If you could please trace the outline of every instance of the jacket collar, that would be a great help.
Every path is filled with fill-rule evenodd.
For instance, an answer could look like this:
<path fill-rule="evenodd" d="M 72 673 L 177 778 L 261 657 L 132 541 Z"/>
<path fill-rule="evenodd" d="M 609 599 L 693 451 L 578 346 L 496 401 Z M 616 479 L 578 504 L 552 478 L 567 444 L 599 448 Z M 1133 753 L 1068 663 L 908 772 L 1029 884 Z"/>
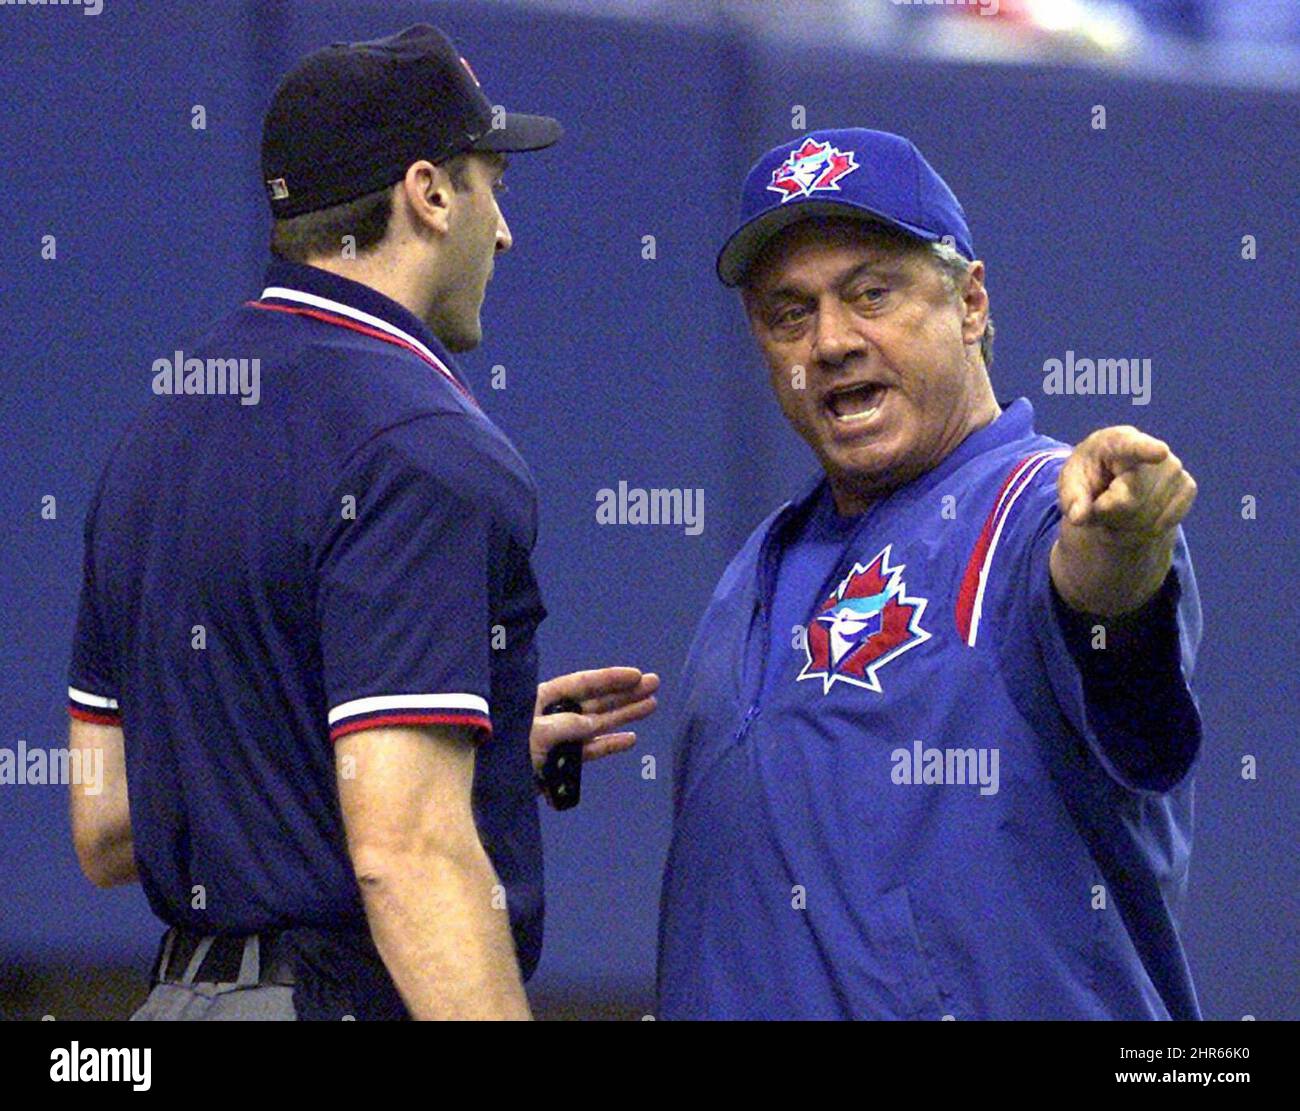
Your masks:
<path fill-rule="evenodd" d="M 1002 411 L 993 422 L 972 433 L 934 468 L 874 504 L 858 518 L 859 529 L 883 506 L 903 500 L 913 501 L 923 496 L 973 458 L 993 449 L 1033 435 L 1033 409 L 1028 399 L 1021 397 L 1009 403 L 998 401 Z M 828 481 L 823 472 L 809 481 L 794 499 L 783 504 L 770 519 L 770 523 L 760 545 L 758 557 L 758 587 L 761 598 L 770 598 L 773 591 L 781 552 L 801 521 L 806 521 Z"/>
<path fill-rule="evenodd" d="M 371 287 L 313 266 L 275 259 L 265 269 L 265 285 L 259 301 L 313 309 L 341 317 L 400 341 L 431 362 L 464 393 L 472 398 L 463 378 L 451 355 L 429 327 L 408 309 Z"/>

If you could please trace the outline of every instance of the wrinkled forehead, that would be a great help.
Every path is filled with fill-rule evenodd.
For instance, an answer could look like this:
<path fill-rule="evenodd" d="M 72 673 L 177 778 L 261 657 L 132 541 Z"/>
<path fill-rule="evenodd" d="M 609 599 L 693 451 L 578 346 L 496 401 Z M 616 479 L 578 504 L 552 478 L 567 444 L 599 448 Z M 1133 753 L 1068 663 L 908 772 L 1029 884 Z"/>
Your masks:
<path fill-rule="evenodd" d="M 834 276 L 823 270 L 855 269 L 869 263 L 907 266 L 928 249 L 924 241 L 883 225 L 861 220 L 829 218 L 810 218 L 785 227 L 764 248 L 750 269 L 744 288 L 745 294 L 763 294 L 798 278 Z"/>

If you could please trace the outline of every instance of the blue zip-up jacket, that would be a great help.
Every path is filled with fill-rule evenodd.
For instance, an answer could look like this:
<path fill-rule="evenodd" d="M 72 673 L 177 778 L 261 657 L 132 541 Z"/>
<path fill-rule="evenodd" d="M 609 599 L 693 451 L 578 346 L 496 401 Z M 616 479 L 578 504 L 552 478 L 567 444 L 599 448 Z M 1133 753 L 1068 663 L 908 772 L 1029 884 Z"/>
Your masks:
<path fill-rule="evenodd" d="M 1034 432 L 1032 406 L 1021 398 L 927 473 L 832 532 L 829 561 L 802 560 L 828 497 L 823 479 L 763 522 L 726 569 L 701 623 L 683 676 L 685 715 L 675 751 L 674 830 L 662 890 L 658 983 L 661 1018 L 1195 1019 L 1201 1014 L 1177 930 L 1190 861 L 1193 768 L 1202 740 L 1199 714 L 1189 683 L 1202 624 L 1194 576 L 1181 530 L 1170 575 L 1156 597 L 1129 621 L 1093 622 L 1066 609 L 1050 583 L 1048 559 L 1060 522 L 1055 482 L 1069 447 Z M 797 628 L 772 627 L 778 584 L 785 601 L 807 599 Z"/>

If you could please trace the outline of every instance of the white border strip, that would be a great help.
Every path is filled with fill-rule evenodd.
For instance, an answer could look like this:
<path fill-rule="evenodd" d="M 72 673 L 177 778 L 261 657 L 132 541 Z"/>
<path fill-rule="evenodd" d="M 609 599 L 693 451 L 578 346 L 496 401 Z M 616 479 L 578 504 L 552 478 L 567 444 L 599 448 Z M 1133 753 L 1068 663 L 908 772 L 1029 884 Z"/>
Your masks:
<path fill-rule="evenodd" d="M 330 727 L 342 719 L 362 714 L 388 710 L 442 709 L 473 711 L 490 717 L 488 702 L 480 696 L 464 693 L 460 694 L 418 694 L 374 696 L 357 699 L 340 704 L 329 711 L 327 720 Z"/>
<path fill-rule="evenodd" d="M 408 343 L 427 357 L 449 379 L 455 382 L 454 375 L 426 345 L 411 335 L 382 319 L 349 306 L 323 297 L 284 287 L 266 287 L 261 294 L 261 299 L 272 298 L 294 301 L 349 317 L 369 326 L 385 332 Z"/>
<path fill-rule="evenodd" d="M 993 559 L 1004 526 L 1016 501 L 1031 484 L 1035 475 L 1052 459 L 1068 457 L 1069 449 L 1048 449 L 1026 460 L 1017 474 L 1007 486 L 995 516 L 996 526 L 987 552 L 980 568 L 979 583 L 972 610 L 971 625 L 966 645 L 974 647 L 982 613 L 982 604 Z"/>
<path fill-rule="evenodd" d="M 86 707 L 113 710 L 119 710 L 119 700 L 93 694 L 69 687 L 68 692 L 70 700 Z"/>

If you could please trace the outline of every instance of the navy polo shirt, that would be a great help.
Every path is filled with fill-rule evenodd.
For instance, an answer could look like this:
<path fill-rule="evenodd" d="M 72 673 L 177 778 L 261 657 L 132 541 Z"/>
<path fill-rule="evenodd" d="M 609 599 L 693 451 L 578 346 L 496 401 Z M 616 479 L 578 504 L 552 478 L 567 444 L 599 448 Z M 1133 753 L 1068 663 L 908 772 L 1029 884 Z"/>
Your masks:
<path fill-rule="evenodd" d="M 537 686 L 536 630 L 545 613 L 529 560 L 538 527 L 535 480 L 507 438 L 479 409 L 446 351 L 422 320 L 375 290 L 312 267 L 275 262 L 261 297 L 240 307 L 175 356 L 177 374 L 157 365 L 152 402 L 111 454 L 86 518 L 84 577 L 70 669 L 70 713 L 123 727 L 136 866 L 151 908 L 163 921 L 207 933 L 240 933 L 292 927 L 365 930 L 365 914 L 344 841 L 332 742 L 356 730 L 387 725 L 462 724 L 480 735 L 472 798 L 480 834 L 506 892 L 516 947 L 526 976 L 539 960 L 543 918 L 542 847 L 528 744 Z M 239 393 L 212 373 L 209 360 L 245 360 Z"/>

